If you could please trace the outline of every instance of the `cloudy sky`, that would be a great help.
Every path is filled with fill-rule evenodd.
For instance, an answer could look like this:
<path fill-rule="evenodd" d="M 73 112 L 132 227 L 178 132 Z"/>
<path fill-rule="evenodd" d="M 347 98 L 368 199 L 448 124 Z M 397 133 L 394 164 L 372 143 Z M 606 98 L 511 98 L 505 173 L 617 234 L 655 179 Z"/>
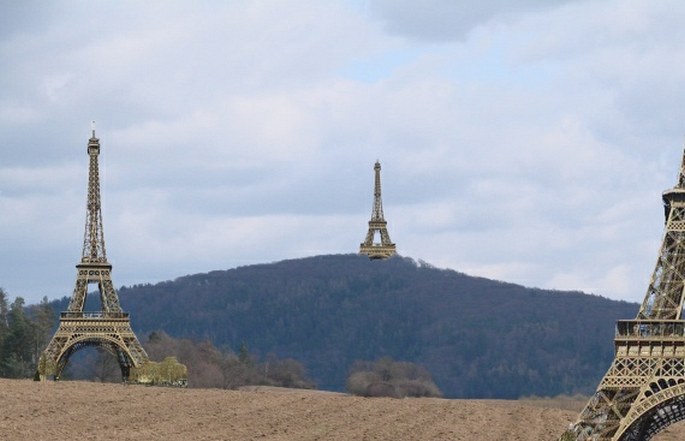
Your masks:
<path fill-rule="evenodd" d="M 166 280 L 194 273 L 321 254 L 357 252 L 371 214 L 374 161 L 381 160 L 384 208 L 390 234 L 401 254 L 466 273 L 536 287 L 581 290 L 616 299 L 642 301 L 658 254 L 663 226 L 661 192 L 675 184 L 683 151 L 685 120 L 685 3 L 678 1 L 584 0 L 474 0 L 112 1 L 0 1 L 0 287 L 31 302 L 71 295 L 83 240 L 87 177 L 87 144 L 93 119 L 102 145 L 101 168 L 105 238 L 115 286 Z"/>

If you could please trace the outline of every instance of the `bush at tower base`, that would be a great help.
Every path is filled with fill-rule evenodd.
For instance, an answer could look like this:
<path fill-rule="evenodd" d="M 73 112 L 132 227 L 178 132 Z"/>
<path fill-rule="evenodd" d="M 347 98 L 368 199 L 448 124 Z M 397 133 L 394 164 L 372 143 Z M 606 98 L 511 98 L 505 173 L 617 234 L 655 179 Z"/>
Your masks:
<path fill-rule="evenodd" d="M 178 362 L 176 357 L 167 357 L 161 362 L 157 362 L 149 361 L 142 364 L 140 367 L 132 367 L 129 378 L 129 382 L 138 384 L 167 386 L 186 387 L 187 383 L 188 374 L 186 366 Z"/>

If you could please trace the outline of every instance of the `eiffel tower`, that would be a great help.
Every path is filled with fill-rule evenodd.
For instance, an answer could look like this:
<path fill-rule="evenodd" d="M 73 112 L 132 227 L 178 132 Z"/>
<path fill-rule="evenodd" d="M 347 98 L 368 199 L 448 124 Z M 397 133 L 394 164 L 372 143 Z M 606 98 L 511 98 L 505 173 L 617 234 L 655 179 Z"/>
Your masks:
<path fill-rule="evenodd" d="M 365 254 L 371 259 L 385 259 L 396 254 L 396 248 L 394 243 L 392 243 L 387 230 L 387 223 L 384 218 L 381 195 L 381 186 L 380 175 L 381 165 L 377 160 L 374 166 L 375 175 L 374 201 L 371 219 L 369 222 L 369 229 L 364 242 L 360 244 L 360 254 Z M 373 241 L 377 233 L 380 237 L 380 243 Z"/>
<path fill-rule="evenodd" d="M 682 316 L 685 299 L 685 155 L 684 151 L 677 186 L 663 193 L 666 221 L 661 251 L 644 300 L 635 320 L 619 320 L 616 327 L 615 342 L 615 359 L 577 421 L 561 436 L 560 441 L 647 441 L 669 425 L 685 419 L 685 321 Z"/>
<path fill-rule="evenodd" d="M 100 145 L 93 129 L 87 148 L 89 160 L 88 197 L 86 222 L 81 262 L 76 265 L 77 271 L 76 285 L 67 310 L 60 314 L 59 327 L 41 356 L 36 377 L 43 380 L 53 377 L 58 380 L 70 357 L 77 351 L 88 346 L 101 347 L 115 356 L 120 366 L 124 381 L 128 380 L 132 368 L 140 367 L 149 361 L 148 355 L 139 342 L 131 327 L 128 313 L 123 312 L 111 278 L 112 265 L 107 261 L 102 220 L 98 160 Z M 97 284 L 100 296 L 101 311 L 93 312 L 84 312 L 89 284 Z"/>

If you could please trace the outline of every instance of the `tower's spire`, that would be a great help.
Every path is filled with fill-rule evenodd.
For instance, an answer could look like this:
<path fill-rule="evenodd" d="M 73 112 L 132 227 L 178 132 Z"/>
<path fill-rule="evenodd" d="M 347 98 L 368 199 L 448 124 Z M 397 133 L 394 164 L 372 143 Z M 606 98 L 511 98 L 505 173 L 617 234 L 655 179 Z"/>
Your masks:
<path fill-rule="evenodd" d="M 384 217 L 382 204 L 381 191 L 381 183 L 380 176 L 381 166 L 379 161 L 377 160 L 374 166 L 375 175 L 374 190 L 374 202 L 372 214 L 372 220 L 377 221 L 384 221 Z"/>
<path fill-rule="evenodd" d="M 371 218 L 369 222 L 369 229 L 365 240 L 360 246 L 360 253 L 368 255 L 372 259 L 384 259 L 396 254 L 395 245 L 391 240 L 387 228 L 387 223 L 384 218 L 381 194 L 381 185 L 380 174 L 381 166 L 379 161 L 377 160 L 374 166 L 375 175 L 374 186 L 374 200 Z M 377 233 L 380 237 L 380 242 L 373 241 Z"/>
<path fill-rule="evenodd" d="M 662 196 L 665 212 L 666 229 L 665 229 L 661 252 L 651 279 L 647 294 L 644 299 L 638 315 L 639 319 L 668 319 L 681 320 L 685 298 L 685 261 L 682 257 L 684 251 L 683 242 L 685 238 L 685 195 L 685 150 L 684 150 L 679 173 L 678 181 L 674 188 L 665 191 Z"/>
<path fill-rule="evenodd" d="M 685 189 L 685 149 L 684 147 L 682 162 L 681 160 L 681 165 L 680 169 L 678 182 L 677 187 Z"/>
<path fill-rule="evenodd" d="M 92 132 L 92 136 L 89 140 L 87 151 L 90 158 L 89 164 L 88 195 L 86 221 L 82 254 L 82 263 L 103 263 L 107 262 L 102 220 L 98 158 L 100 151 L 99 139 L 95 137 L 94 121 L 93 120 Z"/>

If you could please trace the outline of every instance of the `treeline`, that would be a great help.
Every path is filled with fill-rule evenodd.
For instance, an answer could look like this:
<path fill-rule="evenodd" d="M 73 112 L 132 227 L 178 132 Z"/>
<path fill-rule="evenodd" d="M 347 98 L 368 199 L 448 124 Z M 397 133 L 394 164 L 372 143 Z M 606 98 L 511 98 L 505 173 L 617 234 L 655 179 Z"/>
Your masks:
<path fill-rule="evenodd" d="M 236 353 L 229 349 L 219 350 L 210 341 L 196 342 L 186 339 L 176 339 L 159 330 L 150 334 L 141 342 L 152 360 L 160 360 L 172 355 L 189 368 L 189 387 L 235 389 L 247 386 L 269 386 L 305 389 L 316 389 L 316 384 L 308 375 L 302 363 L 291 358 L 280 359 L 273 354 L 267 354 L 262 361 L 243 343 Z M 395 361 L 389 358 L 384 358 L 375 362 L 362 361 L 354 362 L 349 371 L 347 392 L 368 397 L 378 396 L 395 397 L 436 397 L 443 396 L 426 369 L 412 363 Z M 102 382 L 121 382 L 120 369 L 114 357 L 102 348 L 92 348 L 92 350 L 74 354 L 62 378 Z"/>
<path fill-rule="evenodd" d="M 203 387 L 233 389 L 248 385 L 263 385 L 294 388 L 315 389 L 316 385 L 307 375 L 305 368 L 300 362 L 290 358 L 280 359 L 269 353 L 263 361 L 258 360 L 256 355 L 249 352 L 247 346 L 242 344 L 237 354 L 228 349 L 220 350 L 209 341 L 197 342 L 187 339 L 175 339 L 162 332 L 154 332 L 141 342 L 152 360 L 159 361 L 170 355 L 176 356 L 192 373 L 189 386 L 194 387 Z M 43 351 L 47 346 L 57 326 L 57 314 L 46 297 L 37 305 L 27 305 L 21 296 L 10 303 L 8 293 L 0 287 L 0 378 L 29 378 L 35 375 L 38 361 Z M 61 378 L 105 382 L 122 382 L 121 369 L 115 357 L 103 348 L 91 347 L 76 352 L 71 357 Z"/>
<path fill-rule="evenodd" d="M 6 292 L 0 287 L 0 377 L 11 378 L 22 378 L 31 377 L 35 374 L 38 358 L 49 342 L 55 321 L 55 314 L 51 305 L 45 297 L 39 305 L 33 305 L 26 307 L 24 299 L 18 296 L 11 304 Z"/>
<path fill-rule="evenodd" d="M 175 339 L 160 331 L 150 333 L 141 343 L 152 361 L 160 361 L 169 356 L 175 356 L 179 361 L 187 366 L 189 374 L 188 383 L 189 387 L 235 389 L 245 386 L 256 385 L 311 389 L 316 388 L 316 384 L 308 377 L 305 367 L 296 360 L 287 358 L 281 359 L 270 354 L 260 361 L 255 354 L 250 353 L 246 345 L 242 344 L 236 353 L 229 348 L 219 349 L 208 341 L 199 342 L 188 339 Z M 115 358 L 105 350 L 98 348 L 76 352 L 70 361 L 62 377 L 66 379 L 75 379 L 104 382 L 120 382 L 122 378 L 119 366 Z"/>
<path fill-rule="evenodd" d="M 151 360 L 159 361 L 168 356 L 174 356 L 189 369 L 189 387 L 235 389 L 245 386 L 269 386 L 308 389 L 316 389 L 316 383 L 309 377 L 303 364 L 292 358 L 280 358 L 270 352 L 262 359 L 250 352 L 246 344 L 242 343 L 237 351 L 226 348 L 219 349 L 208 340 L 199 342 L 184 338 L 174 338 L 162 331 L 152 332 L 141 342 Z M 8 294 L 0 287 L 0 377 L 11 378 L 28 378 L 34 376 L 37 363 L 57 326 L 57 317 L 52 305 L 45 297 L 40 304 L 26 306 L 23 298 L 18 297 L 10 304 Z M 350 393 L 364 396 L 415 397 L 430 396 L 435 397 L 443 396 L 426 369 L 410 362 L 401 362 L 385 357 L 375 362 L 357 361 L 350 367 L 347 382 L 347 389 Z M 62 375 L 63 380 L 82 380 L 104 382 L 120 382 L 122 378 L 121 370 L 115 356 L 101 347 L 93 346 L 79 350 L 72 355 Z"/>

